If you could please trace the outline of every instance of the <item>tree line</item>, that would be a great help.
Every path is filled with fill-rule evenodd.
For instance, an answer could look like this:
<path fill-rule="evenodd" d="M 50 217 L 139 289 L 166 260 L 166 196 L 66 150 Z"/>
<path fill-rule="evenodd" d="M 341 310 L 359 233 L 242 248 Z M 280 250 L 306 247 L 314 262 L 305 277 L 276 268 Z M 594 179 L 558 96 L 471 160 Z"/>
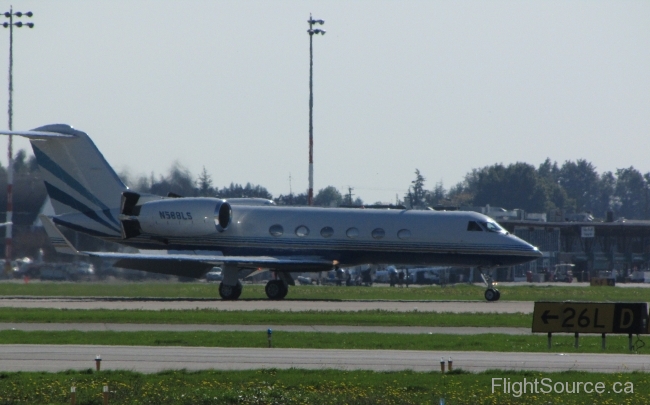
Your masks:
<path fill-rule="evenodd" d="M 498 206 L 510 209 L 518 208 L 530 212 L 548 212 L 559 209 L 567 213 L 590 213 L 595 217 L 604 218 L 607 211 L 612 211 L 616 216 L 631 219 L 649 219 L 650 211 L 649 200 L 650 172 L 643 174 L 632 166 L 611 171 L 599 173 L 594 165 L 586 160 L 566 161 L 561 165 L 547 158 L 543 163 L 536 167 L 528 163 L 518 162 L 507 165 L 497 164 L 473 170 L 465 175 L 464 180 L 448 189 L 444 188 L 441 180 L 430 190 L 425 189 L 425 177 L 416 169 L 416 178 L 412 181 L 404 201 L 412 207 L 444 205 L 457 206 Z"/>
<path fill-rule="evenodd" d="M 650 172 L 644 174 L 632 167 L 599 173 L 593 164 L 583 159 L 567 161 L 562 164 L 547 159 L 538 166 L 520 162 L 505 165 L 501 163 L 470 170 L 462 181 L 446 190 L 441 180 L 428 189 L 425 176 L 416 168 L 414 181 L 405 186 L 407 190 L 401 203 L 410 208 L 421 208 L 439 206 L 498 206 L 510 209 L 519 208 L 529 212 L 549 212 L 560 208 L 566 213 L 588 212 L 597 217 L 604 217 L 606 212 L 610 210 L 618 217 L 633 219 L 650 219 Z M 215 186 L 212 177 L 205 168 L 196 176 L 180 164 L 174 163 L 166 174 L 142 176 L 133 176 L 125 171 L 119 174 L 125 184 L 135 191 L 160 195 L 174 194 L 187 197 L 204 196 L 223 198 L 251 197 L 273 199 L 278 205 L 307 205 L 307 192 L 283 194 L 275 197 L 263 186 L 250 183 L 242 184 L 234 183 L 221 187 Z M 28 156 L 24 150 L 19 150 L 14 161 L 14 222 L 18 225 L 30 225 L 44 202 L 46 193 L 34 156 Z M 320 206 L 362 205 L 364 200 L 330 185 L 319 190 L 314 197 L 314 204 Z M 0 211 L 6 211 L 6 168 L 0 165 Z"/>

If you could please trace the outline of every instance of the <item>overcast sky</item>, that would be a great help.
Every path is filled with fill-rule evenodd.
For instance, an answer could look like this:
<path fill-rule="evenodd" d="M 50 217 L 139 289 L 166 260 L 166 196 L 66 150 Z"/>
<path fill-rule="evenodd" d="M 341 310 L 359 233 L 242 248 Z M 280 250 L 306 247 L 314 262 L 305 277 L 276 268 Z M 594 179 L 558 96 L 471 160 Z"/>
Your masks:
<path fill-rule="evenodd" d="M 599 172 L 633 166 L 645 173 L 650 171 L 650 1 L 163 1 L 105 1 L 13 1 L 15 11 L 34 11 L 35 29 L 14 29 L 14 130 L 28 129 L 50 123 L 67 123 L 88 133 L 117 172 L 128 169 L 131 174 L 165 174 L 175 160 L 196 175 L 205 167 L 217 186 L 248 182 L 263 185 L 274 195 L 289 193 L 290 181 L 294 193 L 306 191 L 308 178 L 309 14 L 325 21 L 326 36 L 314 37 L 314 134 L 315 190 L 332 185 L 342 190 L 350 185 L 365 202 L 394 202 L 396 194 L 403 197 L 417 167 L 426 178 L 429 190 L 440 180 L 448 189 L 472 169 L 499 163 L 527 162 L 537 166 L 547 158 L 561 162 L 583 158 L 595 164 Z M 8 55 L 9 32 L 5 29 L 5 40 L 0 42 L 0 55 Z M 0 57 L 0 69 L 6 71 L 9 59 Z M 29 148 L 27 141 L 19 140 L 16 148 Z M 6 91 L 0 93 L 0 105 L 7 102 Z M 6 165 L 6 152 L 2 152 L 0 160 Z"/>

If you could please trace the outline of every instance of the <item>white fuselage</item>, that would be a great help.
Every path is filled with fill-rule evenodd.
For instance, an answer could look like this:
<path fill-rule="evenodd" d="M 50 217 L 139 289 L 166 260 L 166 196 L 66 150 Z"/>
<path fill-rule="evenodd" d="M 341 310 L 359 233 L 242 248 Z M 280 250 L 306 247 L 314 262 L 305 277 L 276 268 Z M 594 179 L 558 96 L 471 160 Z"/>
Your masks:
<path fill-rule="evenodd" d="M 320 257 L 346 265 L 369 263 L 387 263 L 480 266 L 506 266 L 526 262 L 542 256 L 536 248 L 503 230 L 492 232 L 484 227 L 478 231 L 469 231 L 469 222 L 497 224 L 491 219 L 478 213 L 458 211 L 449 212 L 402 210 L 260 206 L 234 205 L 229 225 L 220 231 L 215 224 L 215 208 L 222 200 L 210 198 L 183 198 L 179 199 L 164 199 L 143 204 L 137 217 L 143 233 L 134 238 L 123 240 L 107 236 L 113 241 L 141 248 L 195 251 L 199 250 L 220 251 L 225 255 L 286 257 L 291 256 Z"/>

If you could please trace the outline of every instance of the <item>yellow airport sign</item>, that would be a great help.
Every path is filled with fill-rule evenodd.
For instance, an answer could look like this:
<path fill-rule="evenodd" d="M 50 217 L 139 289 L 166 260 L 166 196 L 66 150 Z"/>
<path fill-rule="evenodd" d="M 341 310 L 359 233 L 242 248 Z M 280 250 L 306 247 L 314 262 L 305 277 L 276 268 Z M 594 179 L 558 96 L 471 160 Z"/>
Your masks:
<path fill-rule="evenodd" d="M 587 302 L 535 302 L 532 329 L 533 333 L 556 333 L 560 332 L 575 333 L 593 333 L 608 334 L 612 333 L 631 334 L 643 334 L 648 333 L 648 314 L 647 303 L 609 303 Z"/>

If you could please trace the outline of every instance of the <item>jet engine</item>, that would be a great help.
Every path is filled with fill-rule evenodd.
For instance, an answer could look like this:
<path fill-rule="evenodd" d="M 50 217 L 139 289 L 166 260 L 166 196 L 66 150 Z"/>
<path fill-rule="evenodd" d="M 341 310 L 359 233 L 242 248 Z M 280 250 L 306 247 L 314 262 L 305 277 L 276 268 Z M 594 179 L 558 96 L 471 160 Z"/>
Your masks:
<path fill-rule="evenodd" d="M 144 233 L 167 238 L 172 237 L 198 237 L 225 231 L 231 223 L 232 217 L 232 211 L 229 203 L 224 200 L 213 198 L 164 198 L 139 204 L 141 197 L 138 193 L 124 192 L 122 196 L 121 216 L 122 228 L 122 237 L 126 239 L 134 237 Z"/>

